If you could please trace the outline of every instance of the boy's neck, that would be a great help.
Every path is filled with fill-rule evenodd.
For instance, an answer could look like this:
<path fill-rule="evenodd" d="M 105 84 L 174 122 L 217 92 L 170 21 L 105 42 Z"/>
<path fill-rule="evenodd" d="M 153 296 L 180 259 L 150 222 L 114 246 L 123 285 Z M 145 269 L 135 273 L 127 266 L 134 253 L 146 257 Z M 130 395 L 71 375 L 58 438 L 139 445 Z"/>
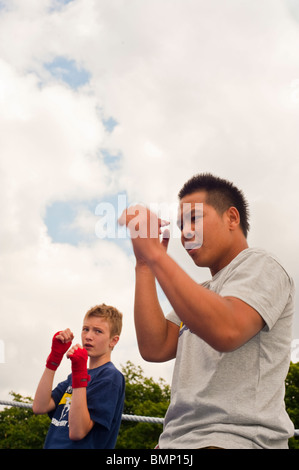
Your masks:
<path fill-rule="evenodd" d="M 107 355 L 104 357 L 99 357 L 95 358 L 91 357 L 89 359 L 89 369 L 93 369 L 101 366 L 111 361 L 111 355 Z"/>

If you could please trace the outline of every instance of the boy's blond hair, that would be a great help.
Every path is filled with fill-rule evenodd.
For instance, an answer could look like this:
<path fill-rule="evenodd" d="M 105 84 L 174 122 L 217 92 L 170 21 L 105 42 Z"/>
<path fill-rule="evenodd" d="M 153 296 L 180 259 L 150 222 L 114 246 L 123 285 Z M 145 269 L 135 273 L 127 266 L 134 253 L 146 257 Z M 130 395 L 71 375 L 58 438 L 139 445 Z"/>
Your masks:
<path fill-rule="evenodd" d="M 84 319 L 94 316 L 95 317 L 100 317 L 106 319 L 110 326 L 110 336 L 111 338 L 116 335 L 120 335 L 122 328 L 122 317 L 123 317 L 122 313 L 118 311 L 115 307 L 111 306 L 107 306 L 104 302 L 103 304 L 95 306 L 89 309 L 85 315 Z"/>

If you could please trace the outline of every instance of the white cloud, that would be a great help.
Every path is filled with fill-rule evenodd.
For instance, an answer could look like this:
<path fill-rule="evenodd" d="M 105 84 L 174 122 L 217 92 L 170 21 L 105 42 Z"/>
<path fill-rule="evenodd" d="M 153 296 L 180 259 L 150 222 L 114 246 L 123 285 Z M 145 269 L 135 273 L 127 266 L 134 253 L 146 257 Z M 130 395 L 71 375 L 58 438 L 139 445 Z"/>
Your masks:
<path fill-rule="evenodd" d="M 103 301 L 117 304 L 125 313 L 125 324 L 121 342 L 114 353 L 118 364 L 127 358 L 140 363 L 154 376 L 164 375 L 170 381 L 171 364 L 152 366 L 141 361 L 137 348 L 132 317 L 134 289 L 134 263 L 126 244 L 94 238 L 96 203 L 126 191 L 129 202 L 136 200 L 146 203 L 176 203 L 177 193 L 187 178 L 198 172 L 209 171 L 234 181 L 248 196 L 252 214 L 250 243 L 271 249 L 286 263 L 293 276 L 298 279 L 296 262 L 298 219 L 298 87 L 298 63 L 299 27 L 292 0 L 244 1 L 147 0 L 125 3 L 120 0 L 74 0 L 68 3 L 46 0 L 31 0 L 27 2 L 6 1 L 0 12 L 0 161 L 1 323 L 0 340 L 4 342 L 6 364 L 0 364 L 1 381 L 0 399 L 10 390 L 33 394 L 52 335 L 59 328 L 72 322 L 79 333 L 82 316 L 90 305 Z M 78 211 L 68 230 L 77 230 L 82 239 L 80 244 L 55 243 L 49 236 L 45 222 L 47 209 L 56 201 L 75 202 Z M 209 273 L 195 268 L 176 239 L 170 242 L 170 253 L 190 274 L 201 282 Z M 77 69 L 86 71 L 85 79 L 75 89 L 71 87 L 70 75 Z M 48 65 L 57 63 L 64 67 L 60 74 Z M 109 154 L 117 156 L 117 165 L 108 164 Z M 107 123 L 111 118 L 118 124 L 108 130 Z M 295 323 L 294 336 L 299 337 L 299 322 Z M 169 308 L 168 302 L 162 299 L 165 310 Z"/>

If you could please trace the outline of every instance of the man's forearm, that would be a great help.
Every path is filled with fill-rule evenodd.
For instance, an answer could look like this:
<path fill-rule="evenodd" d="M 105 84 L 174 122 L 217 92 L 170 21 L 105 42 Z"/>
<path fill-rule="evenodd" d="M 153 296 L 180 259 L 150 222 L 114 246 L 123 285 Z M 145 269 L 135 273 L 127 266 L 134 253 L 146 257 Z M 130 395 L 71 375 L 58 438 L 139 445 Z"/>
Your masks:
<path fill-rule="evenodd" d="M 143 343 L 149 341 L 152 345 L 155 338 L 159 344 L 165 333 L 166 323 L 164 315 L 159 303 L 156 288 L 155 279 L 151 271 L 148 267 L 140 267 L 136 266 L 135 300 L 134 307 L 134 317 L 137 336 L 137 340 L 141 339 Z"/>
<path fill-rule="evenodd" d="M 194 333 L 218 351 L 225 352 L 231 351 L 239 347 L 249 340 L 263 328 L 265 323 L 263 319 L 255 309 L 238 298 L 232 297 L 223 297 L 197 284 L 166 252 L 164 244 L 165 236 L 161 245 L 157 231 L 144 230 L 148 237 L 136 236 L 135 225 L 130 224 L 135 217 L 134 211 L 124 211 L 119 220 L 120 225 L 126 224 L 130 230 L 133 247 L 136 259 L 142 259 L 148 266 L 159 283 L 176 313 L 181 320 Z M 167 350 L 168 355 L 174 351 L 175 337 L 177 345 L 177 330 L 166 321 L 167 327 L 166 332 L 161 317 L 155 314 L 155 318 L 152 322 L 153 335 L 142 336 L 142 342 L 149 348 L 149 338 L 153 338 L 153 350 L 159 343 L 163 346 L 163 336 L 167 337 L 167 345 L 171 344 L 171 348 Z M 148 228 L 153 222 L 160 231 L 163 222 L 141 206 L 135 206 L 135 210 L 139 215 L 138 226 Z M 230 254 L 226 261 L 234 256 L 248 244 L 243 241 Z M 142 295 L 143 285 L 139 283 L 138 293 Z M 150 316 L 147 314 L 147 327 L 151 328 L 149 321 Z M 158 333 L 159 342 L 154 340 L 155 333 Z M 142 324 L 138 319 L 138 330 Z M 169 335 L 172 341 L 168 341 Z M 145 329 L 146 324 L 142 323 Z M 145 297 L 145 302 L 149 299 Z M 161 329 L 159 334 L 159 324 Z"/>
<path fill-rule="evenodd" d="M 135 297 L 134 316 L 137 339 L 140 352 L 144 359 L 157 362 L 169 360 L 175 357 L 176 347 L 176 340 L 169 342 L 169 323 L 166 319 L 158 299 L 155 278 L 150 268 L 146 265 L 138 266 L 137 262 L 136 271 Z"/>
<path fill-rule="evenodd" d="M 179 317 L 187 326 L 190 330 L 201 338 L 218 351 L 226 352 L 237 348 L 253 336 L 264 326 L 264 322 L 258 313 L 252 308 L 240 300 L 235 298 L 223 297 L 214 292 L 207 289 L 198 284 L 171 258 L 167 254 L 160 251 L 160 253 L 150 264 L 152 270 L 168 299 Z"/>

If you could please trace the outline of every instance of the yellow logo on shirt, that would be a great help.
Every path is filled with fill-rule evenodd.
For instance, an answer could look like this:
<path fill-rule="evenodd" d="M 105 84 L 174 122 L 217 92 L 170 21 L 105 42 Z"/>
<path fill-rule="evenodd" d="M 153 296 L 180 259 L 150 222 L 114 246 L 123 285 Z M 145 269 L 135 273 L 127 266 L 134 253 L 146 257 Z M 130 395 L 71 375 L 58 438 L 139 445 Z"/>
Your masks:
<path fill-rule="evenodd" d="M 62 397 L 59 403 L 59 405 L 64 405 L 68 404 L 69 405 L 71 401 L 72 397 L 72 394 L 70 393 L 65 393 Z"/>
<path fill-rule="evenodd" d="M 189 329 L 183 322 L 181 322 L 180 327 L 179 333 L 179 337 L 185 332 L 183 331 L 187 331 L 189 330 L 191 334 L 193 332 L 190 330 Z"/>

